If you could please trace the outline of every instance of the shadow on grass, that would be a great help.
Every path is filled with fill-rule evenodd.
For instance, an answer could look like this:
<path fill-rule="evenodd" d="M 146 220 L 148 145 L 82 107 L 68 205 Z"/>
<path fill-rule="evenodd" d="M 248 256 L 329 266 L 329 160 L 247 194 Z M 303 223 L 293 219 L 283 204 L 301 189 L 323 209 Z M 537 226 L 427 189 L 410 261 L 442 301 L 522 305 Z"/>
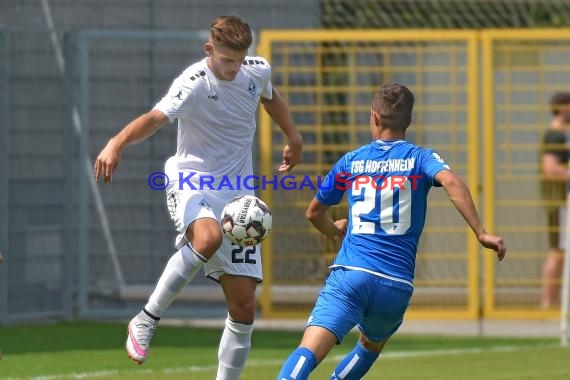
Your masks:
<path fill-rule="evenodd" d="M 104 350 L 123 349 L 126 337 L 126 324 L 95 322 L 59 322 L 50 324 L 0 327 L 0 350 L 5 353 L 13 354 L 39 352 L 51 352 L 71 350 Z M 528 346 L 552 343 L 553 339 L 515 338 L 491 338 L 419 336 L 401 336 L 397 335 L 388 343 L 387 351 L 411 351 L 432 350 L 436 347 L 442 350 L 477 346 L 482 349 L 487 347 L 524 345 Z M 162 326 L 156 332 L 152 343 L 153 347 L 210 348 L 216 350 L 222 330 L 216 329 Z M 278 349 L 282 348 L 293 350 L 299 343 L 303 332 L 297 331 L 279 331 L 255 330 L 252 340 L 252 345 L 257 349 Z M 352 346 L 356 340 L 356 336 L 352 334 L 342 343 Z"/>
<path fill-rule="evenodd" d="M 0 350 L 5 353 L 15 354 L 37 352 L 49 352 L 71 350 L 95 350 L 124 348 L 126 336 L 126 325 L 114 323 L 86 322 L 61 322 L 50 324 L 0 327 Z M 163 346 L 174 347 L 182 347 L 217 348 L 222 330 L 201 328 L 161 326 L 156 332 L 152 343 L 153 347 Z M 256 347 L 296 347 L 301 336 L 300 332 L 261 332 L 255 332 L 253 340 Z"/>

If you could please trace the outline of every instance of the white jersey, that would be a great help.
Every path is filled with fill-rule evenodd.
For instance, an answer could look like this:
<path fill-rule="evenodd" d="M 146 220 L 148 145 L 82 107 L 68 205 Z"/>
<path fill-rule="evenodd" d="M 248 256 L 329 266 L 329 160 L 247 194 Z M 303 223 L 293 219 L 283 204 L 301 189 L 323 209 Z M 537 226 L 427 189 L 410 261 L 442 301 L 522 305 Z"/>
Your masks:
<path fill-rule="evenodd" d="M 252 157 L 252 147 L 256 123 L 256 113 L 260 98 L 272 99 L 271 68 L 266 59 L 259 57 L 246 57 L 236 78 L 232 81 L 219 80 L 208 67 L 206 58 L 188 67 L 179 77 L 174 80 L 167 94 L 158 102 L 154 108 L 161 111 L 172 121 L 178 118 L 177 153 L 168 159 L 165 165 L 165 172 L 172 181 L 177 181 L 193 173 L 189 180 L 198 187 L 201 176 L 209 176 L 215 178 L 214 189 L 224 176 L 231 181 L 253 174 Z M 235 193 L 226 186 L 220 191 L 228 193 Z"/>

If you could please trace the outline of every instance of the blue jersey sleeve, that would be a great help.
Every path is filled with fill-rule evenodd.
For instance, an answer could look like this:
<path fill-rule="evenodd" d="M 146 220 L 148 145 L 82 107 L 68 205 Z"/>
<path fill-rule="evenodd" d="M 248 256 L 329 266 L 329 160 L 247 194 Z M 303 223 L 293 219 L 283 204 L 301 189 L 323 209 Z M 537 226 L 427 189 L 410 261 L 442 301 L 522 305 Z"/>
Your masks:
<path fill-rule="evenodd" d="M 424 171 L 424 175 L 432 186 L 438 187 L 442 186 L 436 182 L 435 177 L 440 171 L 446 169 L 450 170 L 450 168 L 437 152 L 431 149 L 427 149 L 424 151 L 423 158 L 422 167 Z"/>
<path fill-rule="evenodd" d="M 346 156 L 343 156 L 333 167 L 327 175 L 319 187 L 319 190 L 316 195 L 317 200 L 323 204 L 331 206 L 338 204 L 341 200 L 344 193 L 350 186 L 349 178 L 350 174 L 346 168 Z"/>

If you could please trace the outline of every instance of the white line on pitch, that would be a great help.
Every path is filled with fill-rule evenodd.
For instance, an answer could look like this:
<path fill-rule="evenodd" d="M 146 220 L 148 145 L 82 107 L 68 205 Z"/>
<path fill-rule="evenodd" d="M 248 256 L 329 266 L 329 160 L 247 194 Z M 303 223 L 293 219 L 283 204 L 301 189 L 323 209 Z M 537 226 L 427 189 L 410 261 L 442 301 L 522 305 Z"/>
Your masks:
<path fill-rule="evenodd" d="M 522 351 L 531 349 L 552 348 L 559 347 L 558 343 L 548 345 L 516 346 L 501 346 L 489 348 L 474 348 L 418 351 L 400 352 L 389 352 L 382 354 L 381 360 L 386 360 L 402 358 L 430 356 L 449 355 L 474 354 L 492 352 L 509 352 Z M 6 378 L 3 380 L 50 380 L 81 379 L 98 378 L 129 373 L 134 371 L 121 369 L 123 370 L 113 370 L 86 372 L 28 377 L 16 377 Z M 217 365 L 209 365 L 207 366 L 193 366 L 169 368 L 154 370 L 155 369 L 137 370 L 137 374 L 162 374 L 203 372 L 217 369 Z M 247 361 L 246 368 L 257 367 L 272 366 L 281 364 L 286 358 L 281 359 L 251 359 Z M 342 360 L 346 355 L 335 355 L 324 359 L 325 362 Z"/>

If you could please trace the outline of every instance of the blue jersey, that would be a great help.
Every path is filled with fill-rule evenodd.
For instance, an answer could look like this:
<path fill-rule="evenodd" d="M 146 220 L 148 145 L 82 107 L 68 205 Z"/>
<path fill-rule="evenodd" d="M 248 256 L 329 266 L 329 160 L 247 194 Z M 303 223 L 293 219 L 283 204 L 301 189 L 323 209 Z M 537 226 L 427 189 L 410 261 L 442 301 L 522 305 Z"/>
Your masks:
<path fill-rule="evenodd" d="M 362 270 L 381 276 L 409 283 L 413 283 L 416 255 L 418 242 L 424 226 L 427 204 L 427 196 L 431 186 L 438 186 L 434 178 L 439 171 L 449 168 L 436 152 L 430 149 L 417 146 L 403 140 L 384 141 L 378 140 L 344 155 L 329 172 L 316 195 L 317 200 L 326 205 L 337 205 L 346 191 L 348 203 L 348 226 L 347 233 L 332 267 L 344 267 L 349 269 Z"/>

